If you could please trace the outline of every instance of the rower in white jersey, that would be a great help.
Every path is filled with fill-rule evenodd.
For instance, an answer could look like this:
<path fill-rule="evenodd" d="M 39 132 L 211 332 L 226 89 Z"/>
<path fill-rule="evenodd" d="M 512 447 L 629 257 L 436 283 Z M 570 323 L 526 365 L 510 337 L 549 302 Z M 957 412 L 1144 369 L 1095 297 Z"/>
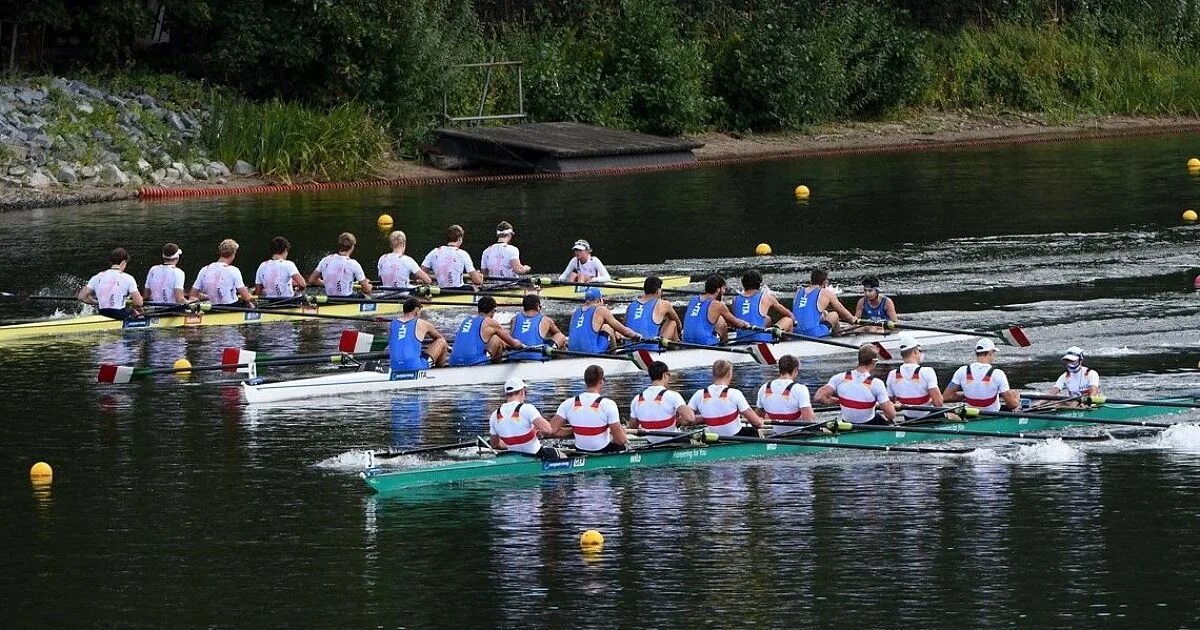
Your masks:
<path fill-rule="evenodd" d="M 1080 347 L 1072 346 L 1062 357 L 1062 361 L 1066 370 L 1057 380 L 1049 392 L 1050 396 L 1064 394 L 1071 396 L 1094 396 L 1100 394 L 1100 378 L 1097 372 L 1083 365 L 1084 352 Z"/>
<path fill-rule="evenodd" d="M 378 260 L 377 267 L 380 277 L 381 287 L 387 289 L 397 289 L 410 288 L 413 277 L 421 284 L 429 285 L 433 283 L 432 279 L 416 262 L 413 258 L 405 254 L 406 248 L 406 234 L 402 231 L 392 231 L 388 238 L 392 251 L 384 254 Z"/>
<path fill-rule="evenodd" d="M 183 252 L 175 243 L 168 243 L 163 246 L 161 253 L 162 263 L 151 268 L 147 274 L 143 296 L 145 301 L 163 304 L 180 304 L 186 302 L 185 285 L 185 276 L 183 271 L 177 266 Z"/>
<path fill-rule="evenodd" d="M 718 360 L 712 365 L 713 383 L 704 388 L 696 391 L 689 400 L 689 405 L 696 415 L 698 421 L 704 423 L 710 431 L 724 437 L 737 435 L 759 437 L 759 430 L 765 425 L 761 417 L 751 408 L 742 392 L 730 386 L 733 373 L 732 364 L 725 360 Z M 743 426 L 739 419 L 745 419 L 750 426 Z"/>
<path fill-rule="evenodd" d="M 579 238 L 573 245 L 574 256 L 558 279 L 563 281 L 578 282 L 611 282 L 611 277 L 600 259 L 592 255 L 592 249 L 588 241 Z"/>
<path fill-rule="evenodd" d="M 77 299 L 86 304 L 96 306 L 99 314 L 114 319 L 125 319 L 131 316 L 140 315 L 144 300 L 138 290 L 136 280 L 125 271 L 129 256 L 124 248 L 116 248 L 109 255 L 110 268 L 94 275 L 85 286 L 81 288 L 77 294 Z M 132 301 L 133 309 L 126 308 L 126 299 Z"/>
<path fill-rule="evenodd" d="M 975 347 L 976 362 L 960 367 L 954 374 L 942 395 L 946 403 L 964 401 L 970 406 L 986 411 L 996 411 L 1000 409 L 1001 400 L 1012 409 L 1019 408 L 1019 392 L 1010 388 L 1006 374 L 993 365 L 996 353 L 996 346 L 990 338 L 980 338 Z"/>
<path fill-rule="evenodd" d="M 521 262 L 519 249 L 511 244 L 511 240 L 514 235 L 513 225 L 506 221 L 502 221 L 496 226 L 497 242 L 485 249 L 481 256 L 480 265 L 488 278 L 515 278 L 519 275 L 527 274 L 531 271 L 531 267 Z"/>
<path fill-rule="evenodd" d="M 370 295 L 372 287 L 364 272 L 360 263 L 351 257 L 356 245 L 356 237 L 347 231 L 338 235 L 338 251 L 324 257 L 308 278 L 309 285 L 324 286 L 327 295 L 335 297 L 347 297 L 355 294 L 355 282 L 359 283 L 361 294 Z"/>
<path fill-rule="evenodd" d="M 290 299 L 302 294 L 307 285 L 306 281 L 293 261 L 287 260 L 290 252 L 290 242 L 284 236 L 277 236 L 272 239 L 271 248 L 271 258 L 261 263 L 256 272 L 255 279 L 255 291 L 258 296 L 274 300 L 279 299 Z"/>
<path fill-rule="evenodd" d="M 631 400 L 630 407 L 629 426 L 630 430 L 673 432 L 681 425 L 686 426 L 695 423 L 695 414 L 677 391 L 669 389 L 670 372 L 667 365 L 661 361 L 654 361 L 647 367 L 652 384 Z M 664 436 L 646 436 L 649 443 L 657 443 L 672 439 Z"/>
<path fill-rule="evenodd" d="M 526 402 L 526 384 L 520 378 L 512 377 L 505 382 L 504 389 L 506 402 L 489 415 L 490 445 L 494 450 L 506 450 L 527 455 L 538 456 L 557 454 L 556 449 L 545 449 L 538 436 L 549 437 L 554 433 L 551 426 L 534 405 Z"/>
<path fill-rule="evenodd" d="M 858 364 L 855 369 L 833 375 L 827 384 L 818 389 L 814 397 L 816 401 L 822 404 L 839 404 L 842 419 L 854 424 L 892 424 L 896 416 L 896 409 L 889 397 L 883 381 L 873 376 L 872 372 L 879 359 L 877 349 L 872 345 L 862 345 L 858 352 Z"/>
<path fill-rule="evenodd" d="M 461 249 L 464 239 L 464 232 L 462 227 L 458 225 L 451 225 L 447 230 L 447 244 L 435 248 L 429 252 L 421 263 L 421 267 L 432 274 L 440 288 L 458 288 L 464 286 L 463 275 L 468 274 L 471 283 L 477 286 L 481 285 L 484 280 L 483 275 L 475 267 L 470 255 L 465 251 Z"/>
<path fill-rule="evenodd" d="M 244 283 L 240 270 L 232 265 L 240 246 L 234 239 L 225 239 L 218 245 L 218 260 L 203 267 L 197 275 L 188 298 L 194 300 L 204 299 L 215 305 L 232 305 L 240 301 L 245 305 L 254 306 L 254 298 Z"/>
<path fill-rule="evenodd" d="M 904 408 L 906 406 L 930 406 L 939 407 L 943 406 L 943 399 L 936 374 L 932 368 L 922 366 L 921 362 L 924 357 L 923 349 L 911 335 L 900 335 L 899 346 L 903 363 L 888 373 L 885 382 L 891 399 L 900 405 L 901 413 L 908 419 L 917 419 L 927 416 L 931 412 Z"/>
<path fill-rule="evenodd" d="M 815 413 L 811 405 L 809 389 L 804 384 L 797 382 L 798 373 L 800 365 L 799 361 L 794 355 L 785 355 L 778 360 L 778 378 L 765 383 L 758 389 L 756 405 L 760 417 L 767 421 L 792 421 L 815 422 Z M 795 427 L 785 425 L 774 429 L 775 434 L 793 431 Z"/>
<path fill-rule="evenodd" d="M 604 371 L 599 365 L 591 365 L 586 368 L 584 375 L 586 391 L 561 403 L 551 421 L 552 430 L 557 435 L 562 435 L 565 429 L 573 433 L 575 449 L 591 453 L 621 452 L 628 449 L 627 435 L 621 423 L 616 403 L 603 395 Z"/>

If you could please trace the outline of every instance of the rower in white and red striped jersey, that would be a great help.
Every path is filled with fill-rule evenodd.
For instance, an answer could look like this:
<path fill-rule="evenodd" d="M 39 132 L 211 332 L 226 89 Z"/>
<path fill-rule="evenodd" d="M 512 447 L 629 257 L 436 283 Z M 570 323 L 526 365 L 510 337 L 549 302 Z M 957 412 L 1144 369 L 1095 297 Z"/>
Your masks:
<path fill-rule="evenodd" d="M 890 399 L 883 381 L 872 374 L 879 359 L 878 351 L 873 345 L 867 344 L 859 348 L 858 355 L 858 364 L 855 369 L 833 375 L 825 385 L 818 389 L 814 397 L 818 403 L 839 405 L 842 419 L 854 424 L 891 424 L 895 421 L 896 411 L 895 406 Z"/>

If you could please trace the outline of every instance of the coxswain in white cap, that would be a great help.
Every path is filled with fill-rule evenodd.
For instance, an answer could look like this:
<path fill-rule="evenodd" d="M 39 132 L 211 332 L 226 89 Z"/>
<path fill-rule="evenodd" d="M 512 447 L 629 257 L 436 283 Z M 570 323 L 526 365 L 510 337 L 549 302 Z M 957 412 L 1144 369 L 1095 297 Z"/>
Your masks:
<path fill-rule="evenodd" d="M 574 282 L 610 282 L 611 278 L 607 270 L 599 258 L 592 255 L 592 249 L 588 241 L 579 238 L 573 245 L 574 256 L 568 264 L 563 273 L 559 275 L 559 280 Z"/>
<path fill-rule="evenodd" d="M 1058 379 L 1049 392 L 1051 396 L 1065 394 L 1071 396 L 1094 396 L 1100 394 L 1100 378 L 1097 372 L 1083 365 L 1084 351 L 1079 346 L 1073 346 L 1067 350 L 1061 359 L 1066 370 Z"/>

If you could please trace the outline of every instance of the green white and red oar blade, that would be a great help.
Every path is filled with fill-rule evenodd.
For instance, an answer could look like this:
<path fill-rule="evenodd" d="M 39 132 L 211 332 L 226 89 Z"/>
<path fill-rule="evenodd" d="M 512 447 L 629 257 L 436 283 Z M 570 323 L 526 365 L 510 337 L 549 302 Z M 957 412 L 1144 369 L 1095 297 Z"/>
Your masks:
<path fill-rule="evenodd" d="M 354 330 L 344 330 L 341 335 L 339 342 L 339 351 L 345 353 L 351 354 L 384 350 L 387 346 L 387 337 L 378 338 L 374 335 Z"/>
<path fill-rule="evenodd" d="M 110 363 L 102 363 L 97 376 L 97 382 L 102 383 L 109 383 L 122 384 L 146 377 L 148 374 L 146 369 L 126 366 L 120 366 Z"/>

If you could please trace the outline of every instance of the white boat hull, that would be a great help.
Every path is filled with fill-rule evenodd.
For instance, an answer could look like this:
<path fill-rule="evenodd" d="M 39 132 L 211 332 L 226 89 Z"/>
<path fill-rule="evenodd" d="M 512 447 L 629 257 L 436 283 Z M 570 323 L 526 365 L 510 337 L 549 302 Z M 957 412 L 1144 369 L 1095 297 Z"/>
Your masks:
<path fill-rule="evenodd" d="M 513 376 L 528 381 L 567 379 L 581 379 L 586 368 L 593 364 L 601 364 L 608 375 L 638 372 L 639 368 L 631 360 L 590 358 L 566 358 L 541 362 L 535 361 L 491 364 L 482 366 L 436 368 L 405 374 L 395 381 L 387 371 L 340 372 L 332 375 L 287 381 L 255 384 L 243 383 L 242 394 L 247 403 L 259 405 L 301 399 L 433 387 L 502 383 Z M 747 354 L 701 349 L 684 349 L 651 353 L 655 359 L 662 359 L 673 370 L 707 367 L 720 358 L 736 363 L 749 363 L 755 360 Z M 801 359 L 850 352 L 846 348 L 804 341 L 789 341 L 772 344 L 772 352 L 777 358 L 789 353 Z M 964 335 L 918 331 L 907 333 L 926 346 L 972 339 Z M 857 335 L 838 339 L 857 344 L 879 342 L 897 353 L 898 339 L 896 335 Z"/>

